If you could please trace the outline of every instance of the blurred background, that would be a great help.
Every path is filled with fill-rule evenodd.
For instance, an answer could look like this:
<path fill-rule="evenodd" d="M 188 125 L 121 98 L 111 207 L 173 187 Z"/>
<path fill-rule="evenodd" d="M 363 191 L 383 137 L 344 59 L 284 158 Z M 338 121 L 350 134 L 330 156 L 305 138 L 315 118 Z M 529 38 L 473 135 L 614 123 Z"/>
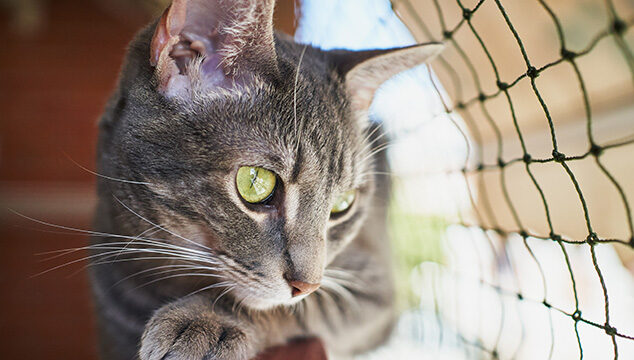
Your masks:
<path fill-rule="evenodd" d="M 302 42 L 325 48 L 383 48 L 429 41 L 445 41 L 447 50 L 428 67 L 424 65 L 397 77 L 380 88 L 370 113 L 373 120 L 382 122 L 392 138 L 389 150 L 394 187 L 390 213 L 390 233 L 394 252 L 401 318 L 393 339 L 366 359 L 580 359 L 634 358 L 634 260 L 631 205 L 634 193 L 634 4 L 631 0 L 440 0 L 278 0 L 276 26 Z M 45 260 L 49 251 L 85 246 L 86 236 L 53 228 L 16 215 L 10 209 L 37 220 L 80 229 L 90 229 L 94 198 L 94 151 L 98 118 L 113 87 L 127 43 L 138 29 L 160 13 L 168 1 L 152 0 L 0 0 L 3 51 L 0 56 L 0 344 L 5 358 L 95 358 L 94 325 L 84 261 L 57 268 L 73 258 Z M 559 152 L 565 154 L 569 173 L 552 155 L 555 143 Z M 527 74 L 528 62 L 539 72 L 532 80 Z M 562 47 L 572 53 L 574 62 L 562 58 Z"/>
<path fill-rule="evenodd" d="M 138 30 L 163 11 L 168 1 L 134 0 L 0 0 L 0 94 L 0 346 L 3 359 L 95 359 L 96 355 L 94 322 L 85 261 L 40 274 L 74 259 L 43 260 L 53 255 L 45 252 L 84 246 L 88 243 L 85 235 L 44 226 L 16 215 L 8 209 L 39 220 L 74 228 L 91 229 L 91 218 L 95 201 L 94 184 L 95 150 L 98 120 L 108 96 L 114 88 L 127 44 Z M 280 0 L 276 11 L 277 27 L 292 35 L 295 25 L 295 6 L 293 1 Z M 88 255 L 82 251 L 75 258 Z"/>

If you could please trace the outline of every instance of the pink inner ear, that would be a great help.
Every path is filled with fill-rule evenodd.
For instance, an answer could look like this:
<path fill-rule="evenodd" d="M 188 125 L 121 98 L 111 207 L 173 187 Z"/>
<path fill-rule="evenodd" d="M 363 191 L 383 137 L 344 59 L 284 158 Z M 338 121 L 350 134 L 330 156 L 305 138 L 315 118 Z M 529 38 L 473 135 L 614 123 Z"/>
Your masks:
<path fill-rule="evenodd" d="M 151 42 L 150 57 L 150 64 L 156 68 L 156 72 L 159 82 L 159 91 L 169 96 L 178 95 L 186 95 L 194 87 L 194 83 L 203 88 L 211 88 L 225 83 L 225 77 L 223 71 L 220 67 L 220 58 L 217 53 L 219 17 L 224 16 L 216 1 L 204 0 L 175 0 L 164 12 L 158 23 Z M 202 57 L 202 65 L 190 74 L 190 66 L 194 60 Z"/>
<path fill-rule="evenodd" d="M 151 43 L 150 56 L 150 64 L 154 67 L 159 81 L 159 91 L 167 95 L 179 94 L 183 95 L 198 90 L 209 91 L 216 87 L 232 87 L 260 76 L 272 78 L 279 76 L 274 41 L 272 19 L 274 0 L 174 0 L 170 7 L 164 12 L 156 27 Z"/>
<path fill-rule="evenodd" d="M 177 36 L 182 30 L 185 24 L 187 11 L 186 6 L 187 0 L 175 0 L 163 13 L 159 21 L 151 42 L 151 52 L 150 63 L 154 68 L 158 65 L 160 54 L 167 45 L 172 37 Z"/>

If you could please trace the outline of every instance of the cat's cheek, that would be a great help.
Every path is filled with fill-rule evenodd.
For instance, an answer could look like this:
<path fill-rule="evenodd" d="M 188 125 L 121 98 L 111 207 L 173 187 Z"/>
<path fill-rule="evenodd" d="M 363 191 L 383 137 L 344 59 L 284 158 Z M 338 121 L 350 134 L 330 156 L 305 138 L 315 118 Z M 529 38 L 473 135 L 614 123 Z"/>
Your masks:
<path fill-rule="evenodd" d="M 359 233 L 364 225 L 366 216 L 365 212 L 358 211 L 345 220 L 334 225 L 328 229 L 328 262 L 331 262 Z"/>
<path fill-rule="evenodd" d="M 200 251 L 204 250 L 212 252 L 221 251 L 222 248 L 220 238 L 208 226 L 195 224 L 187 217 L 172 212 L 159 217 L 159 223 L 164 225 L 166 229 L 170 229 L 171 233 L 166 236 L 170 243 L 176 245 L 194 249 Z"/>
<path fill-rule="evenodd" d="M 190 240 L 194 241 L 194 242 L 203 246 L 211 251 L 221 251 L 221 243 L 220 239 L 212 230 L 205 226 L 197 225 L 190 224 L 185 226 L 184 229 L 185 237 Z"/>

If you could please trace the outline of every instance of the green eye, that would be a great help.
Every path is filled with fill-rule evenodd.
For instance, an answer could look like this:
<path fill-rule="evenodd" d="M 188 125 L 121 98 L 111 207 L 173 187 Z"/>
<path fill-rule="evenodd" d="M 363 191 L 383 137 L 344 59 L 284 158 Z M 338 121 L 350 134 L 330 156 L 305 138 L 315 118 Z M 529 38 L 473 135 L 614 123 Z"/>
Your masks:
<path fill-rule="evenodd" d="M 355 199 L 356 195 L 356 190 L 350 190 L 343 193 L 337 197 L 331 210 L 331 214 L 334 214 L 342 212 L 346 210 L 351 206 Z"/>
<path fill-rule="evenodd" d="M 241 197 L 246 201 L 250 203 L 260 203 L 268 199 L 275 189 L 276 183 L 276 175 L 272 172 L 263 168 L 246 166 L 238 169 L 236 180 L 237 189 Z"/>

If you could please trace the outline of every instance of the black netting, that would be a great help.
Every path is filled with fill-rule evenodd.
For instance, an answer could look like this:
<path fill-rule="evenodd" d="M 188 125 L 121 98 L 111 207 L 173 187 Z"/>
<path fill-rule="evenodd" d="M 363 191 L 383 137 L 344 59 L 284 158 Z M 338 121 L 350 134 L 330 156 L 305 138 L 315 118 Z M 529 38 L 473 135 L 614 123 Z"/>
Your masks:
<path fill-rule="evenodd" d="M 486 161 L 480 145 L 470 148 L 469 159 L 462 168 L 453 169 L 449 172 L 462 174 L 465 184 L 477 180 L 477 201 L 470 186 L 466 186 L 476 221 L 472 223 L 459 214 L 456 224 L 471 228 L 476 227 L 482 229 L 484 234 L 496 234 L 503 238 L 523 239 L 523 245 L 538 267 L 542 281 L 546 283 L 551 275 L 544 273 L 542 260 L 534 254 L 528 239 L 533 238 L 550 242 L 561 251 L 569 274 L 575 307 L 571 309 L 562 309 L 548 302 L 545 292 L 542 300 L 529 300 L 520 292 L 515 292 L 481 279 L 480 285 L 494 291 L 501 297 L 512 297 L 521 302 L 531 301 L 570 318 L 577 340 L 579 357 L 584 358 L 584 349 L 578 329 L 581 323 L 601 329 L 613 343 L 613 354 L 605 354 L 605 358 L 619 358 L 617 339 L 634 340 L 634 334 L 625 333 L 614 327 L 610 309 L 611 292 L 606 285 L 602 268 L 597 260 L 596 249 L 606 243 L 614 243 L 629 252 L 634 246 L 634 236 L 632 212 L 622 182 L 632 179 L 617 179 L 602 159 L 607 152 L 633 144 L 634 139 L 631 135 L 609 142 L 599 142 L 594 134 L 593 112 L 585 74 L 579 65 L 579 59 L 596 51 L 599 43 L 613 41 L 630 71 L 622 76 L 631 78 L 630 85 L 634 85 L 634 56 L 626 38 L 634 23 L 634 18 L 622 18 L 611 0 L 603 1 L 608 22 L 583 48 L 575 48 L 569 45 L 561 20 L 567 14 L 557 14 L 546 0 L 535 0 L 541 7 L 543 14 L 512 14 L 507 11 L 503 0 L 488 0 L 489 5 L 494 5 L 505 26 L 496 30 L 510 32 L 517 46 L 507 51 L 520 53 L 524 63 L 524 72 L 513 78 L 502 78 L 498 63 L 490 50 L 491 45 L 481 35 L 475 21 L 486 0 L 481 0 L 470 7 L 465 6 L 463 0 L 447 1 L 431 0 L 428 9 L 436 9 L 431 13 L 420 14 L 420 4 L 415 0 L 392 0 L 393 8 L 404 16 L 414 32 L 426 36 L 419 41 L 443 41 L 458 55 L 450 58 L 442 54 L 432 65 L 452 89 L 450 93 L 454 106 L 445 105 L 450 118 L 456 114 L 464 120 L 476 145 L 483 143 L 482 129 L 488 126 L 493 135 L 496 161 Z M 568 66 L 574 75 L 569 79 L 578 86 L 580 99 L 579 105 L 585 120 L 585 136 L 589 145 L 584 152 L 572 154 L 563 152 L 559 143 L 553 115 L 539 77 L 555 68 Z M 573 164 L 584 159 L 594 161 L 600 172 L 617 192 L 626 220 L 630 238 L 615 238 L 595 232 L 589 211 L 589 206 Z M 552 219 L 552 205 L 543 189 L 544 184 L 535 174 L 535 169 L 546 164 L 557 164 L 575 191 L 585 219 L 586 238 L 570 238 L 558 233 Z M 518 120 L 517 100 L 511 91 L 522 82 L 528 82 L 549 130 L 551 157 L 537 157 L 530 153 Z M 587 247 L 592 259 L 592 263 L 603 292 L 604 321 L 594 321 L 584 315 L 579 304 L 577 279 L 572 268 L 567 244 Z M 558 39 L 559 57 L 543 64 L 534 61 L 513 21 L 513 16 L 546 16 L 553 25 Z M 549 232 L 537 233 L 528 229 L 518 209 L 522 205 L 514 202 L 510 193 L 517 190 L 508 185 L 507 172 L 512 167 L 522 167 L 540 198 L 542 208 L 534 211 L 544 211 Z M 489 199 L 486 172 L 499 174 L 500 190 L 514 224 L 501 225 Z M 456 33 L 469 31 L 490 65 L 490 69 L 483 69 L 472 61 L 472 53 L 465 51 L 464 42 L 457 39 Z M 523 155 L 512 158 L 504 157 L 504 144 L 507 139 L 499 127 L 500 122 L 511 122 Z M 455 335 L 464 343 L 468 343 L 493 358 L 499 358 L 498 345 L 503 332 L 500 325 L 498 337 L 492 346 L 476 339 Z M 488 103 L 501 97 L 505 101 L 508 111 L 505 117 L 493 116 L 489 110 Z M 497 89 L 487 92 L 482 82 L 489 70 L 493 72 Z M 452 7 L 451 12 L 461 12 L 461 18 L 455 23 L 448 24 L 445 10 Z M 465 77 L 474 83 L 473 90 L 468 90 L 464 83 Z M 492 251 L 502 258 L 504 250 L 497 248 Z M 552 357 L 552 341 L 548 357 Z M 442 312 L 436 308 L 440 318 Z M 552 316 L 550 327 L 552 333 Z"/>

